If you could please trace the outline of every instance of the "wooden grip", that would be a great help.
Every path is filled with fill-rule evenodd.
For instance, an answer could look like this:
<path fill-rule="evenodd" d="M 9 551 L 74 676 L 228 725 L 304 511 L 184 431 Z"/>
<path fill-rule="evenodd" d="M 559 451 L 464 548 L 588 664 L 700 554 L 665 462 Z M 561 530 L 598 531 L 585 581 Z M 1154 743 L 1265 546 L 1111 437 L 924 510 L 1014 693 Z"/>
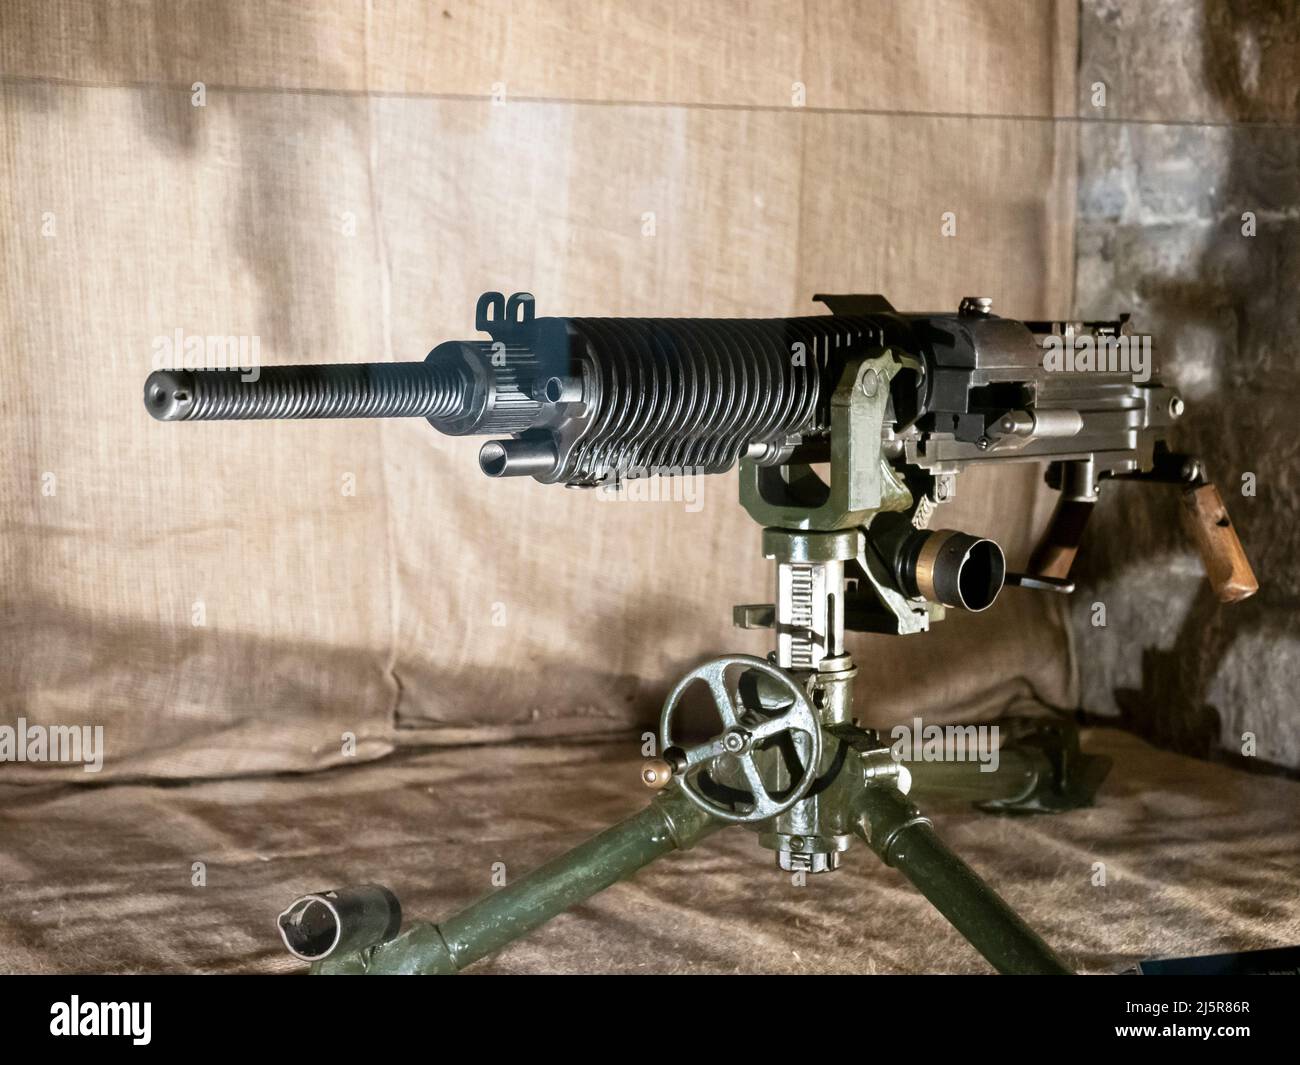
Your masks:
<path fill-rule="evenodd" d="M 1182 493 L 1183 506 L 1193 539 L 1202 558 L 1207 577 L 1220 602 L 1229 603 L 1245 599 L 1258 592 L 1258 582 L 1216 487 L 1209 483 L 1185 489 Z"/>
<path fill-rule="evenodd" d="M 1033 575 L 1063 580 L 1068 577 L 1080 544 L 1082 535 L 1095 505 L 1093 501 L 1063 497 L 1058 500 L 1048 527 L 1030 559 L 1028 566 L 1029 572 Z"/>

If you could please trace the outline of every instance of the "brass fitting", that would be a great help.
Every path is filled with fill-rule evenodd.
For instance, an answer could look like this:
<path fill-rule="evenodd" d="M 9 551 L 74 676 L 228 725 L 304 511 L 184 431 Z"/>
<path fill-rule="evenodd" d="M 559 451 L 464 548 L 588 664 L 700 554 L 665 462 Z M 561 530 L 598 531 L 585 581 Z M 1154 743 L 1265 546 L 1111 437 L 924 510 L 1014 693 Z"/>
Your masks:
<path fill-rule="evenodd" d="M 915 552 L 909 565 L 909 553 L 905 544 L 901 576 L 905 593 L 916 593 L 930 601 L 975 612 L 987 609 L 996 600 L 1005 580 L 1005 561 L 1002 551 L 995 542 L 956 531 L 944 530 L 916 532 L 909 540 Z"/>
<path fill-rule="evenodd" d="M 673 777 L 673 766 L 663 758 L 654 758 L 644 761 L 641 771 L 641 780 L 649 788 L 653 790 L 661 790 L 669 784 Z"/>

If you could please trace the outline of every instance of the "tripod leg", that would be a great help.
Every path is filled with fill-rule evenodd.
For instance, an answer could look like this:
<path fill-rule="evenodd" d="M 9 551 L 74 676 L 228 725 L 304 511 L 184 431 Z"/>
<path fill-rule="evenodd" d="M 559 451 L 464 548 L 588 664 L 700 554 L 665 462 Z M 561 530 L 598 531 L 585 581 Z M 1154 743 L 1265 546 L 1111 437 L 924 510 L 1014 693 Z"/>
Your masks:
<path fill-rule="evenodd" d="M 658 796 L 643 811 L 615 825 L 437 925 L 423 921 L 391 941 L 339 958 L 332 956 L 313 966 L 314 974 L 451 974 L 521 938 L 558 914 L 632 874 L 675 849 L 686 849 L 705 836 L 727 824 L 694 807 L 674 786 Z"/>
<path fill-rule="evenodd" d="M 996 771 L 984 763 L 956 760 L 903 762 L 912 774 L 912 795 L 943 795 L 971 800 L 979 810 L 992 813 L 1055 813 L 1091 805 L 1110 768 L 1110 759 L 1081 751 L 1077 724 L 1065 719 L 1038 717 L 1003 717 L 997 725 L 1003 735 Z"/>
<path fill-rule="evenodd" d="M 1070 970 L 1054 953 L 984 881 L 937 837 L 931 824 L 908 799 L 889 784 L 868 784 L 863 790 L 853 828 L 885 863 L 898 869 L 1001 974 L 1070 974 Z"/>

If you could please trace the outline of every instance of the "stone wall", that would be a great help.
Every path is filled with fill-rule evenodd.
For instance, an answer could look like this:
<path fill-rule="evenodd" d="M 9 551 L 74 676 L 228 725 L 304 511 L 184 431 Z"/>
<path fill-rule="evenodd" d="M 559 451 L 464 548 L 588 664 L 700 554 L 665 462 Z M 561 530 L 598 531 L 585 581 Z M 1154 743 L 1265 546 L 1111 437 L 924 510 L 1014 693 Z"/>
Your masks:
<path fill-rule="evenodd" d="M 1138 331 L 1154 334 L 1164 375 L 1186 396 L 1187 412 L 1176 446 L 1205 457 L 1262 584 L 1260 593 L 1244 603 L 1222 607 L 1210 593 L 1180 522 L 1175 490 L 1120 484 L 1108 489 L 1085 541 L 1077 573 L 1085 580 L 1072 608 L 1084 709 L 1120 717 L 1135 731 L 1162 746 L 1210 757 L 1240 758 L 1253 734 L 1258 759 L 1294 769 L 1300 766 L 1300 614 L 1300 250 L 1300 14 L 1292 4 L 1220 0 L 1163 0 L 1140 4 L 1082 0 L 1080 26 L 1080 163 L 1076 311 L 1083 318 L 1133 311 Z M 1093 624 L 1098 601 L 1106 606 L 1105 627 Z"/>

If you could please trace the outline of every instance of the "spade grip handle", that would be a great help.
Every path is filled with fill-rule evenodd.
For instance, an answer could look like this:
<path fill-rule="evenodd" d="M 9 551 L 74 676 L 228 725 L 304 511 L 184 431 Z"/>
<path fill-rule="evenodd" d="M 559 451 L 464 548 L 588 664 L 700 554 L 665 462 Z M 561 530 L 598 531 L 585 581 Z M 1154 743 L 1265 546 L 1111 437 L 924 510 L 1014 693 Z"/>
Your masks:
<path fill-rule="evenodd" d="M 1057 503 L 1047 529 L 1032 555 L 1028 565 L 1029 574 L 1060 580 L 1068 579 L 1080 545 L 1082 536 L 1095 505 L 1095 501 L 1062 496 Z"/>
<path fill-rule="evenodd" d="M 1182 493 L 1182 503 L 1189 530 L 1202 558 L 1207 577 L 1220 602 L 1231 603 L 1245 599 L 1258 592 L 1259 584 L 1217 488 L 1212 482 L 1186 487 Z"/>

